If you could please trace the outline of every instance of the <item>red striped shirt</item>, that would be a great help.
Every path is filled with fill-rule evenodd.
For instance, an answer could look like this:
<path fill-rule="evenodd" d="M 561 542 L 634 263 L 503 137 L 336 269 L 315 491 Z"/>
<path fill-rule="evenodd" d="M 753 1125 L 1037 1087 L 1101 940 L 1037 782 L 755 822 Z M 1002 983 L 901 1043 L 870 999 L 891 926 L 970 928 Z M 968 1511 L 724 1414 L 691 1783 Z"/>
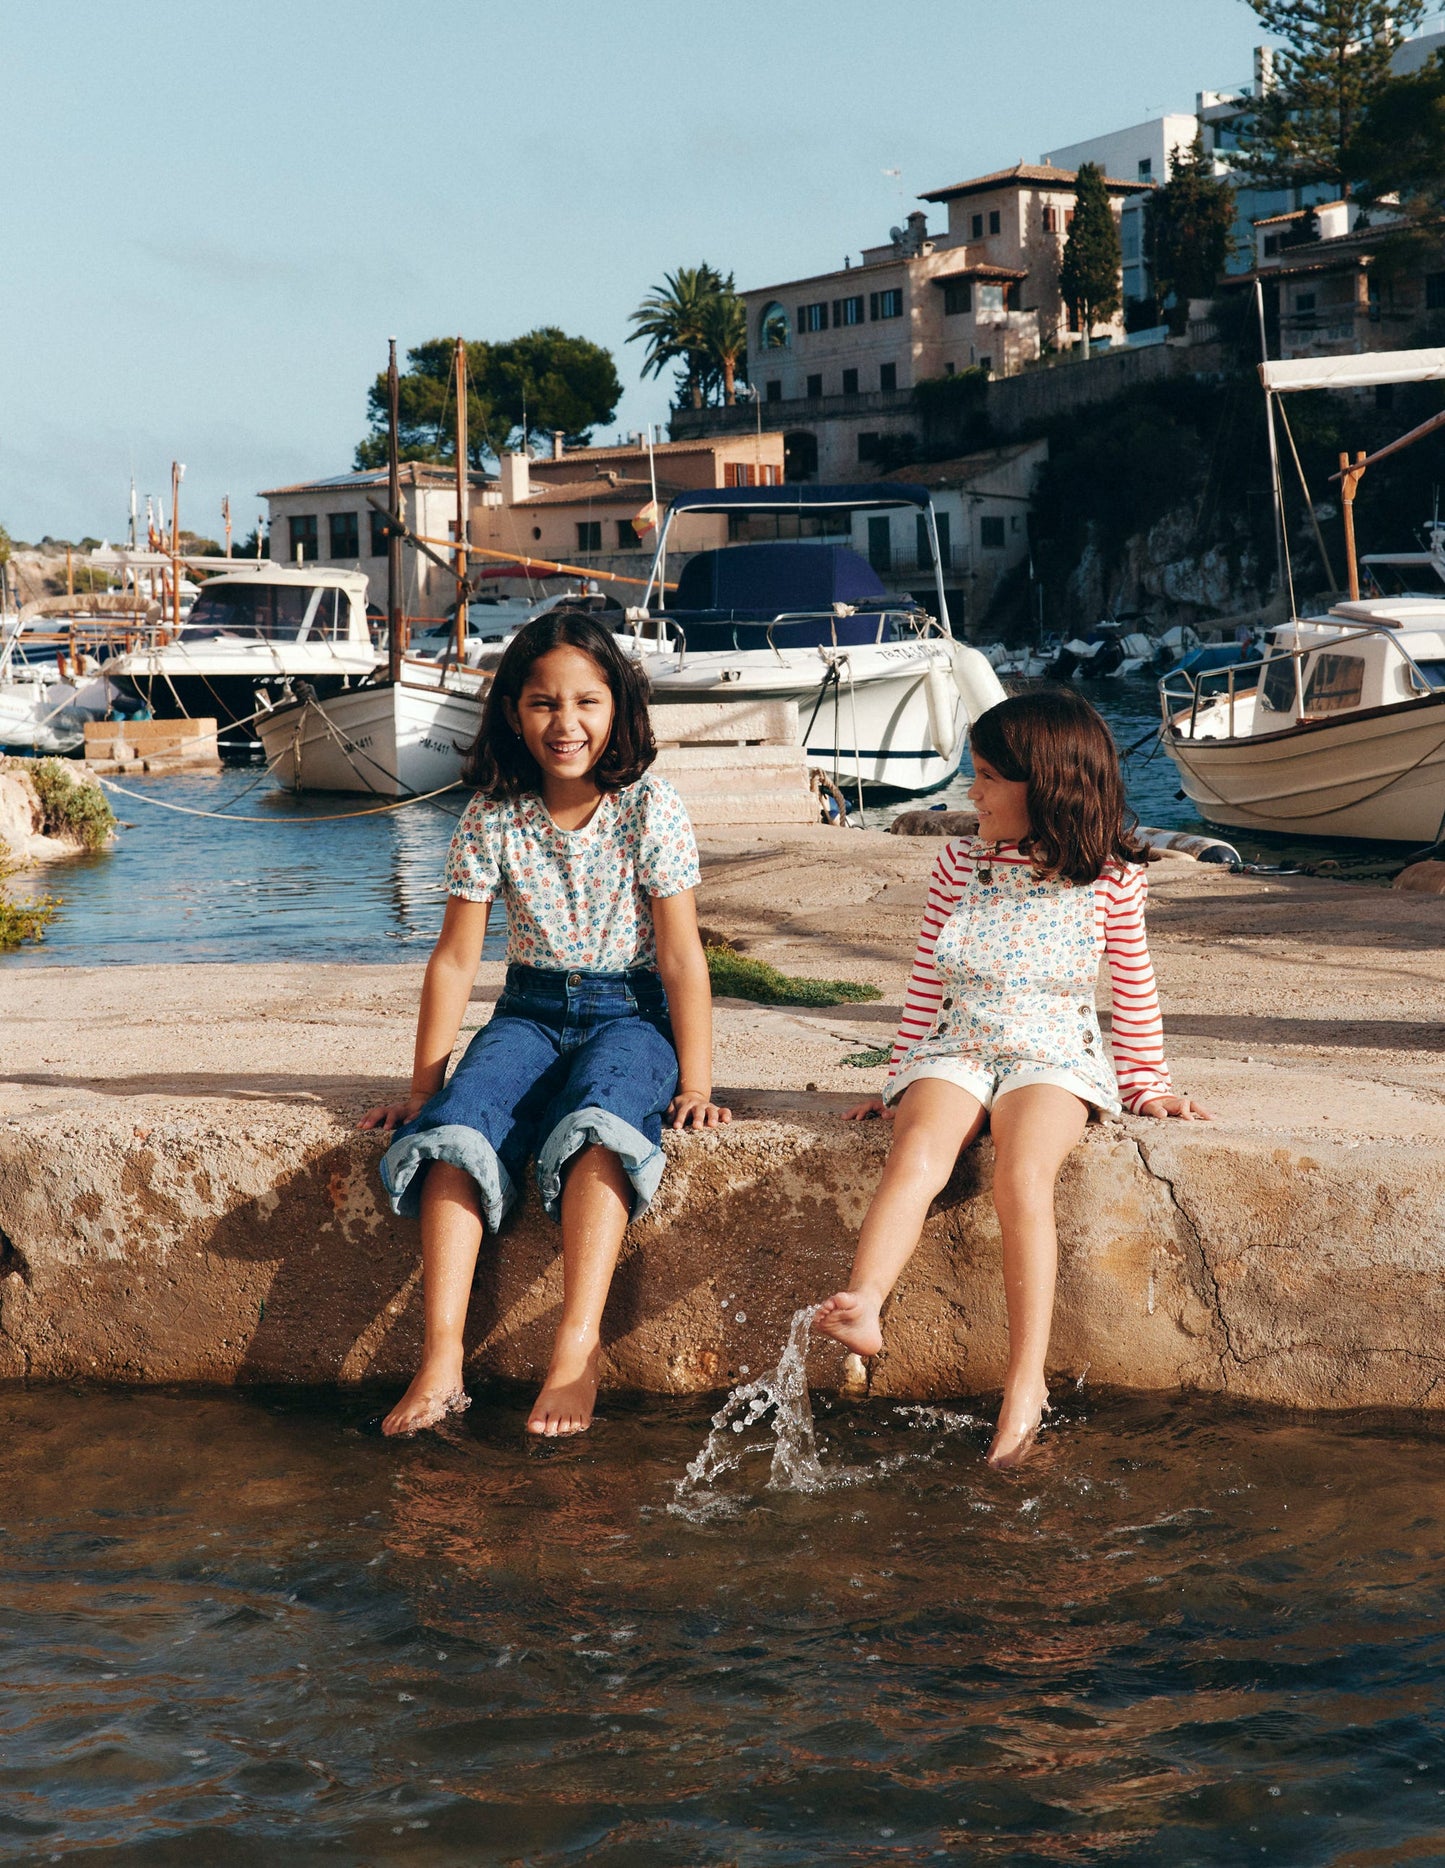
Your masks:
<path fill-rule="evenodd" d="M 1144 911 L 1148 888 L 1144 866 L 1110 867 L 1094 884 L 1096 953 L 1108 963 L 1112 995 L 1111 1051 L 1123 1106 L 1133 1113 L 1148 1099 L 1173 1093 L 1164 1054 L 1162 1024 L 1155 977 L 1146 942 Z M 903 1053 L 930 1034 L 944 989 L 932 958 L 939 931 L 957 905 L 975 866 L 977 845 L 970 839 L 946 841 L 935 864 L 901 1020 L 888 1071 L 895 1075 Z M 1023 866 L 1030 860 L 1009 844 L 989 853 L 992 866 Z"/>

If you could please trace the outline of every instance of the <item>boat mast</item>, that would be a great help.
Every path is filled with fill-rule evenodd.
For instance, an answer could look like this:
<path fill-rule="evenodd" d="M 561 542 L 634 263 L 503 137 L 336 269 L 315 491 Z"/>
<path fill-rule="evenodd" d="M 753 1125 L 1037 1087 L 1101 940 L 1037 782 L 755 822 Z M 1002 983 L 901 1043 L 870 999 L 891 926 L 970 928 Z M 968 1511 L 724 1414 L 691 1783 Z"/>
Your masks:
<path fill-rule="evenodd" d="M 1286 571 L 1283 515 L 1274 413 L 1273 394 L 1266 384 L 1265 393 L 1265 407 L 1275 532 L 1277 571 L 1277 586 L 1282 593 L 1290 594 Z M 1266 329 L 1262 282 L 1256 277 L 1255 292 L 1262 360 L 1268 362 Z M 1294 607 L 1291 594 L 1290 599 L 1291 614 Z"/>
<path fill-rule="evenodd" d="M 172 515 L 171 538 L 172 612 L 174 631 L 179 634 L 181 626 L 180 608 L 181 604 L 179 535 L 179 489 L 185 470 L 184 464 L 172 462 Z"/>
<path fill-rule="evenodd" d="M 388 521 L 387 537 L 388 679 L 394 683 L 400 680 L 402 646 L 401 539 L 393 522 Z M 399 390 L 396 356 L 396 340 L 393 336 L 389 341 L 388 389 L 388 507 L 391 515 L 400 517 L 400 485 L 398 447 L 398 410 Z"/>
<path fill-rule="evenodd" d="M 455 627 L 455 642 L 458 665 L 464 663 L 468 615 L 468 537 L 469 503 L 466 356 L 465 341 L 458 335 L 455 347 L 456 437 L 456 557 L 457 603 Z"/>

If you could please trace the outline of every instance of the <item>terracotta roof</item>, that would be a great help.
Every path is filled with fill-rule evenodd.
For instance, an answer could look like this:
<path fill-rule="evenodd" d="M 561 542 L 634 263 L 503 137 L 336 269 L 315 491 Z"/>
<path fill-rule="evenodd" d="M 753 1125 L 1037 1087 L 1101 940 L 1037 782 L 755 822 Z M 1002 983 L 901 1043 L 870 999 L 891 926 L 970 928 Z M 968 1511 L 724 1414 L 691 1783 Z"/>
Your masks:
<path fill-rule="evenodd" d="M 557 506 L 589 506 L 623 504 L 634 510 L 651 499 L 651 481 L 644 479 L 619 479 L 615 482 L 599 476 L 595 479 L 558 483 L 534 490 L 527 498 L 516 502 L 512 510 Z M 681 488 L 659 481 L 657 489 L 659 502 L 664 502 Z"/>
<path fill-rule="evenodd" d="M 1041 445 L 1037 439 L 941 461 L 911 464 L 884 474 L 882 480 L 921 485 L 933 490 L 965 485 L 1015 460 Z"/>
<path fill-rule="evenodd" d="M 1265 226 L 1297 220 L 1326 209 L 1346 205 L 1342 199 L 1328 201 L 1269 216 L 1260 217 L 1251 222 L 1255 226 Z"/>
<path fill-rule="evenodd" d="M 290 494 L 384 488 L 388 481 L 388 471 L 382 468 L 354 472 L 296 483 L 260 491 L 257 496 L 267 498 Z M 455 473 L 452 467 L 433 463 L 408 461 L 400 463 L 400 479 L 403 486 L 420 486 L 444 488 L 455 486 Z M 468 476 L 471 487 L 489 487 L 497 484 L 494 476 L 473 469 Z"/>
<path fill-rule="evenodd" d="M 1010 186 L 1053 186 L 1062 190 L 1071 189 L 1076 181 L 1077 172 L 1052 165 L 1019 163 L 1012 167 L 920 195 L 918 199 L 940 202 Z M 1146 192 L 1155 186 L 1153 182 L 1129 181 L 1105 176 L 1104 185 L 1108 191 L 1126 194 Z"/>
<path fill-rule="evenodd" d="M 566 452 L 560 459 L 546 455 L 532 461 L 531 468 L 534 473 L 565 466 L 574 467 L 594 462 L 601 463 L 622 458 L 644 462 L 648 459 L 646 447 L 633 443 L 607 447 L 593 447 Z M 657 442 L 652 450 L 656 457 L 679 454 L 712 454 L 721 446 L 732 446 L 743 440 L 751 444 L 756 440 L 755 434 L 750 430 L 746 435 L 708 440 L 693 440 Z M 780 443 L 783 438 L 780 432 L 772 431 Z M 764 431 L 764 438 L 770 438 L 769 431 Z"/>

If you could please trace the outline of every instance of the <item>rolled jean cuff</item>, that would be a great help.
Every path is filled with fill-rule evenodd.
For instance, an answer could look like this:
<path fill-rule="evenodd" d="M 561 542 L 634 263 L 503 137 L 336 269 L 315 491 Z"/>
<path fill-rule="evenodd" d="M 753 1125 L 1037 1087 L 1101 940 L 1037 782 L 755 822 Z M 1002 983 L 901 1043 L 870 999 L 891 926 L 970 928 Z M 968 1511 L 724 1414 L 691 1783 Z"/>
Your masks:
<path fill-rule="evenodd" d="M 590 1142 L 605 1147 L 617 1156 L 633 1188 L 632 1221 L 647 1211 L 660 1183 L 666 1164 L 662 1149 L 617 1115 L 598 1106 L 586 1106 L 565 1117 L 546 1139 L 537 1158 L 537 1181 L 544 1208 L 552 1219 L 559 1218 L 563 1169 L 572 1156 Z"/>
<path fill-rule="evenodd" d="M 394 1211 L 402 1217 L 418 1218 L 421 1205 L 420 1170 L 433 1161 L 442 1160 L 463 1170 L 475 1181 L 481 1194 L 484 1224 L 488 1231 L 496 1232 L 518 1196 L 515 1184 L 489 1142 L 479 1131 L 461 1124 L 446 1124 L 409 1133 L 395 1140 L 383 1157 L 379 1169 Z"/>

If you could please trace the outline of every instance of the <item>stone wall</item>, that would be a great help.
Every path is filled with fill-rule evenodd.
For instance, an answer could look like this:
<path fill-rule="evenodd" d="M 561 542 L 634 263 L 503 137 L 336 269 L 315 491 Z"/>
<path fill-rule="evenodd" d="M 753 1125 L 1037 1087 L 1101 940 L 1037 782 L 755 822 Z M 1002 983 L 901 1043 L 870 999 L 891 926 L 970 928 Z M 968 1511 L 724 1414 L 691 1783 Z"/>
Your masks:
<path fill-rule="evenodd" d="M 215 1116 L 159 1121 L 154 1128 L 52 1112 L 0 1126 L 0 1378 L 89 1379 L 130 1383 L 400 1383 L 416 1362 L 421 1324 L 417 1231 L 382 1208 L 375 1166 L 381 1145 L 321 1112 L 264 1102 Z M 1060 1191 L 1062 1259 L 1052 1366 L 1055 1374 L 1143 1390 L 1205 1389 L 1301 1408 L 1445 1404 L 1445 1302 L 1436 1249 L 1445 1207 L 1445 1154 L 1423 1145 L 1304 1145 L 1128 1121 L 1095 1127 L 1066 1164 Z M 716 1391 L 775 1361 L 793 1311 L 838 1287 L 887 1144 L 882 1125 L 860 1128 L 773 1096 L 724 1130 L 666 1141 L 671 1166 L 653 1212 L 631 1232 L 606 1318 L 604 1382 L 668 1395 Z M 989 1193 L 992 1155 L 986 1142 L 964 1157 L 886 1314 L 886 1351 L 871 1365 L 874 1394 L 930 1399 L 998 1387 L 1007 1351 L 997 1229 Z M 494 1250 L 485 1245 L 469 1326 L 470 1374 L 538 1380 L 561 1301 L 557 1235 L 531 1199 Z M 841 1351 L 820 1344 L 812 1372 L 823 1386 L 841 1380 Z"/>

